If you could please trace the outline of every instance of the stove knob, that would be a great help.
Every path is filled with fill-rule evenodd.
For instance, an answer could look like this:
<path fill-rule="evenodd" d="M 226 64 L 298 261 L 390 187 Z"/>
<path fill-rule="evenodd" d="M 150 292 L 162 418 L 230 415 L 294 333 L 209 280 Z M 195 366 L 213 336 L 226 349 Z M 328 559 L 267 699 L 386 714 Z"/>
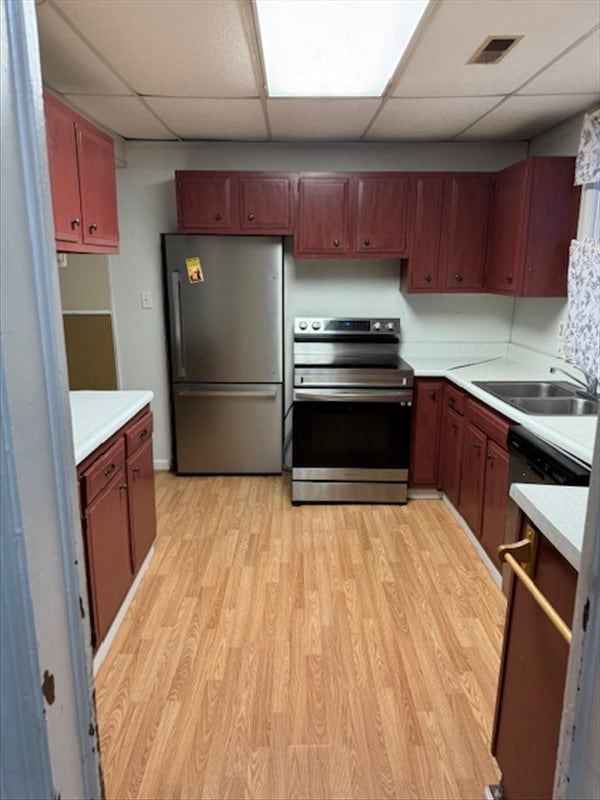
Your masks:
<path fill-rule="evenodd" d="M 318 330 L 321 328 L 321 323 L 317 321 L 312 322 L 312 326 L 313 330 L 317 331 Z"/>
<path fill-rule="evenodd" d="M 300 331 L 301 330 L 306 330 L 307 328 L 307 322 L 305 321 L 301 321 L 299 324 Z"/>
<path fill-rule="evenodd" d="M 395 326 L 393 322 L 389 322 L 385 325 L 387 331 L 393 331 L 395 330 Z"/>
<path fill-rule="evenodd" d="M 381 329 L 381 323 L 377 321 L 373 323 L 372 329 L 375 331 L 380 331 Z"/>

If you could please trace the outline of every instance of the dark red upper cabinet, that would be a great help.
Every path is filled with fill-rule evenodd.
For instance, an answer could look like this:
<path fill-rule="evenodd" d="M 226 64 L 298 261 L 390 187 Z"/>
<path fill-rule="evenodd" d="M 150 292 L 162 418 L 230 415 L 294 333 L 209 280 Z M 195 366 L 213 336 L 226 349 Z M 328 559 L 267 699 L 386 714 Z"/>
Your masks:
<path fill-rule="evenodd" d="M 76 123 L 77 139 L 77 148 L 79 164 L 79 180 L 82 214 L 82 237 L 85 244 L 92 245 L 96 244 L 108 246 L 118 243 L 119 237 L 116 197 L 114 151 L 113 139 L 82 120 Z"/>
<path fill-rule="evenodd" d="M 472 173 L 431 173 L 417 175 L 413 178 L 410 246 L 408 264 L 408 290 L 412 292 L 480 292 L 484 290 L 485 259 L 492 183 L 490 174 Z"/>
<path fill-rule="evenodd" d="M 425 175 L 416 175 L 413 180 L 412 203 L 411 212 L 408 283 L 408 289 L 413 292 L 428 291 L 440 291 L 439 281 L 440 245 L 444 188 L 444 175 L 432 173 Z"/>
<path fill-rule="evenodd" d="M 89 123 L 52 95 L 44 93 L 49 168 L 54 217 L 56 246 L 58 250 L 69 252 L 98 253 L 118 252 L 119 239 L 116 188 L 114 146 L 112 138 Z"/>
<path fill-rule="evenodd" d="M 321 175 L 304 175 L 299 178 L 298 217 L 295 241 L 295 254 L 300 257 L 337 257 L 348 254 L 351 250 L 350 233 L 350 192 L 351 180 L 349 176 L 341 174 Z"/>
<path fill-rule="evenodd" d="M 175 172 L 177 194 L 178 230 L 182 233 L 227 233 L 232 232 L 236 216 L 235 173 L 186 171 L 182 172 Z"/>
<path fill-rule="evenodd" d="M 444 291 L 468 292 L 484 290 L 486 249 L 492 182 L 488 175 L 461 174 L 447 178 L 444 204 L 440 250 L 441 267 L 444 277 Z"/>
<path fill-rule="evenodd" d="M 81 222 L 81 209 L 79 187 L 76 132 L 72 112 L 51 95 L 45 94 L 46 131 L 49 162 L 49 167 L 56 242 L 78 243 L 82 241 Z"/>
<path fill-rule="evenodd" d="M 407 251 L 407 219 L 409 195 L 409 181 L 406 175 L 393 176 L 373 173 L 357 176 L 356 181 L 355 251 L 367 257 L 372 255 L 387 256 L 404 256 Z"/>
<path fill-rule="evenodd" d="M 580 189 L 573 186 L 575 159 L 570 157 L 531 157 L 498 173 L 495 182 L 486 268 L 487 278 L 487 291 L 517 296 L 536 297 L 562 297 L 567 295 L 568 250 L 571 239 L 576 236 Z"/>
<path fill-rule="evenodd" d="M 295 197 L 295 181 L 292 175 L 288 174 L 267 173 L 261 174 L 248 174 L 240 173 L 238 177 L 239 185 L 239 225 L 242 232 L 249 234 L 253 232 L 264 234 L 283 234 L 290 233 L 292 228 L 292 215 Z"/>

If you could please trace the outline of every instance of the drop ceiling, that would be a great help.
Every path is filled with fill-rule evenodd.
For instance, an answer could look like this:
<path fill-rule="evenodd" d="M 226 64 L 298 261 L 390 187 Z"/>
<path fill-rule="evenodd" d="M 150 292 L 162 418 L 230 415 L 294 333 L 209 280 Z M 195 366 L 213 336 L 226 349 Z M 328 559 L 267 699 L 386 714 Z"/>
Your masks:
<path fill-rule="evenodd" d="M 465 141 L 527 140 L 600 101 L 600 4 L 594 0 L 434 0 L 381 98 L 268 98 L 252 0 L 36 0 L 43 77 L 45 85 L 98 124 L 126 139 L 155 140 L 320 141 Z M 497 65 L 466 64 L 487 36 L 518 36 L 524 37 Z"/>

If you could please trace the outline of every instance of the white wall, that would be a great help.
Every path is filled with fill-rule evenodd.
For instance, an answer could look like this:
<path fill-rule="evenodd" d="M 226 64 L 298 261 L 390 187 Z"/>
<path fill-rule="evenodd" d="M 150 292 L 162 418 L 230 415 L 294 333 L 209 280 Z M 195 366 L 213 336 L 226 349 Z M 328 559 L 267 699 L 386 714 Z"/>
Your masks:
<path fill-rule="evenodd" d="M 175 169 L 322 170 L 498 170 L 526 156 L 525 143 L 464 144 L 460 143 L 353 144 L 185 143 L 128 142 L 126 167 L 117 171 L 119 214 L 121 236 L 120 255 L 110 258 L 116 336 L 121 389 L 148 388 L 155 392 L 155 458 L 166 465 L 171 456 L 166 348 L 161 275 L 160 232 L 176 232 L 176 212 L 174 174 Z M 288 266 L 286 292 L 291 315 L 307 312 L 370 314 L 387 313 L 402 317 L 404 338 L 412 341 L 439 339 L 450 341 L 487 340 L 508 341 L 513 302 L 492 296 L 412 296 L 399 293 L 399 262 L 302 262 Z M 151 290 L 155 306 L 148 311 L 141 308 L 140 291 Z"/>

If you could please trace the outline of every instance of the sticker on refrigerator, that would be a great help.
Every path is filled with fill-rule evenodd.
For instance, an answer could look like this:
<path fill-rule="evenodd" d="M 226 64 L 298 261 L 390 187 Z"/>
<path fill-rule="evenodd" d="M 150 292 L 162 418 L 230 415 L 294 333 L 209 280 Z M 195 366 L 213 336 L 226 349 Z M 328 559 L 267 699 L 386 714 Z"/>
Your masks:
<path fill-rule="evenodd" d="M 203 282 L 204 278 L 201 264 L 199 258 L 195 257 L 185 259 L 189 283 L 193 284 Z"/>

